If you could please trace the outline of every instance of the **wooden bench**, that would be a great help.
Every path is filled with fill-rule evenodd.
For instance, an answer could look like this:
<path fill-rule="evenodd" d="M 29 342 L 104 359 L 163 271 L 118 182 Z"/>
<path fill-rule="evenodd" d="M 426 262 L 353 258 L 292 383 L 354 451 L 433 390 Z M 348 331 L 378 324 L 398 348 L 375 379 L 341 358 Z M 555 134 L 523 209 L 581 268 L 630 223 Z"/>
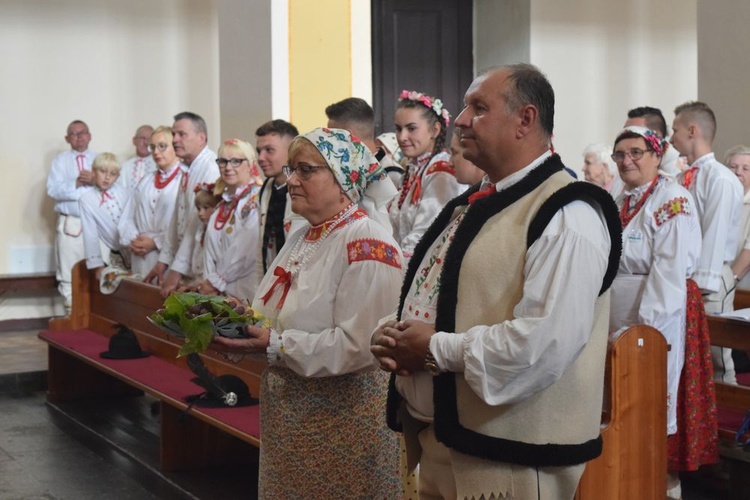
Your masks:
<path fill-rule="evenodd" d="M 619 499 L 662 500 L 666 489 L 666 384 L 667 344 L 660 332 L 644 324 L 630 328 L 609 343 L 605 379 L 605 402 L 602 420 L 603 454 L 587 464 L 575 498 L 581 500 Z"/>
<path fill-rule="evenodd" d="M 141 391 L 157 399 L 161 421 L 159 438 L 161 471 L 173 471 L 209 467 L 235 463 L 248 453 L 248 447 L 259 447 L 259 406 L 211 409 L 193 407 L 187 414 L 184 396 L 202 393 L 202 388 L 190 381 L 195 376 L 187 367 L 185 359 L 176 357 L 182 341 L 164 333 L 147 321 L 146 316 L 160 307 L 163 301 L 156 287 L 133 281 L 123 280 L 114 294 L 106 295 L 100 293 L 98 283 L 82 262 L 78 262 L 73 271 L 73 301 L 71 315 L 50 320 L 49 331 L 40 332 L 40 338 L 48 342 L 49 364 L 47 401 L 52 407 L 67 402 L 103 398 L 129 397 Z M 235 364 L 229 363 L 213 352 L 201 355 L 209 370 L 216 375 L 233 374 L 244 380 L 255 398 L 259 392 L 260 375 L 266 363 L 247 359 Z M 150 357 L 133 360 L 110 360 L 99 358 L 99 353 L 107 350 L 109 337 L 115 333 L 112 325 L 122 323 L 133 329 L 143 349 L 152 353 Z"/>
<path fill-rule="evenodd" d="M 40 292 L 56 293 L 57 282 L 54 273 L 33 273 L 29 274 L 4 274 L 0 275 L 0 299 L 5 300 L 14 298 L 19 295 L 36 294 Z M 48 321 L 49 317 L 33 318 L 7 319 L 0 320 L 0 332 L 12 332 L 24 330 L 30 331 L 37 330 L 44 327 Z"/>

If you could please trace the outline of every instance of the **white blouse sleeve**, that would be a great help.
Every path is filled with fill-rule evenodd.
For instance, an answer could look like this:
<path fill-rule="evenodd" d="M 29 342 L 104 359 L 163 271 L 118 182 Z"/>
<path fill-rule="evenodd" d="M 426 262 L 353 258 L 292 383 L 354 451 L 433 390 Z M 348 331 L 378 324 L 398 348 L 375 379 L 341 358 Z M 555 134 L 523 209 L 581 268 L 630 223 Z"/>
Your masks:
<path fill-rule="evenodd" d="M 67 175 L 66 168 L 62 156 L 58 156 L 53 160 L 46 184 L 47 192 L 48 196 L 56 201 L 77 201 L 86 190 L 84 186 L 76 187 L 77 176 L 73 176 Z"/>
<path fill-rule="evenodd" d="M 482 400 L 491 405 L 510 404 L 521 401 L 555 383 L 575 360 L 590 338 L 595 305 L 607 266 L 611 243 L 605 224 L 596 210 L 585 202 L 575 201 L 560 210 L 552 219 L 540 238 L 529 248 L 524 269 L 524 284 L 522 298 L 514 309 L 514 319 L 491 325 L 478 325 L 463 333 L 438 332 L 431 338 L 430 349 L 442 369 L 463 373 L 470 387 Z"/>
<path fill-rule="evenodd" d="M 395 310 L 402 280 L 401 269 L 376 261 L 359 261 L 350 264 L 344 272 L 332 304 L 333 310 L 334 327 L 318 332 L 312 332 L 290 329 L 282 331 L 283 353 L 279 362 L 302 376 L 313 377 L 331 376 L 374 369 L 378 366 L 376 359 L 370 352 L 370 339 L 373 331 L 381 318 Z"/>
<path fill-rule="evenodd" d="M 130 245 L 131 241 L 137 237 L 139 233 L 135 221 L 135 213 L 138 195 L 136 191 L 132 196 L 129 197 L 126 203 L 120 220 L 118 224 L 119 239 L 121 247 L 127 248 Z"/>
<path fill-rule="evenodd" d="M 81 218 L 83 243 L 84 245 L 84 252 L 87 269 L 93 269 L 104 265 L 99 242 L 99 231 L 92 207 L 87 202 L 87 196 L 83 196 L 79 201 L 79 207 Z"/>

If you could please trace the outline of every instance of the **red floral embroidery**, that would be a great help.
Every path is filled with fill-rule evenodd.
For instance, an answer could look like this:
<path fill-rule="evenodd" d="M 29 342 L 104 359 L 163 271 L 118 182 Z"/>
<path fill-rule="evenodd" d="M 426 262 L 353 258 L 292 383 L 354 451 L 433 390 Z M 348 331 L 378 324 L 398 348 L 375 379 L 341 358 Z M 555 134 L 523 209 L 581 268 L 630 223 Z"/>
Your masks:
<path fill-rule="evenodd" d="M 400 269 L 402 265 L 399 254 L 396 248 L 389 244 L 379 240 L 373 239 L 360 239 L 348 243 L 347 246 L 348 259 L 350 264 L 359 261 L 375 260 Z"/>
<path fill-rule="evenodd" d="M 691 211 L 690 203 L 688 199 L 684 197 L 679 197 L 668 201 L 655 211 L 653 214 L 657 227 L 660 226 L 672 218 L 680 214 L 690 215 Z"/>
<path fill-rule="evenodd" d="M 455 175 L 454 169 L 451 164 L 445 161 L 437 161 L 427 169 L 425 175 L 430 175 L 434 173 L 441 172 L 446 172 L 452 174 L 450 175 Z"/>

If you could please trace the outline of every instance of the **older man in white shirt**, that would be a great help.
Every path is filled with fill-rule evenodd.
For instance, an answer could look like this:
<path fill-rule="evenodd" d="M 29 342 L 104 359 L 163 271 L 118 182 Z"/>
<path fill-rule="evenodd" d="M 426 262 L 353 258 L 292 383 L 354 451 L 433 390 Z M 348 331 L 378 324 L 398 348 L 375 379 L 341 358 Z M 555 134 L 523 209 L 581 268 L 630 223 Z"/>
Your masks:
<path fill-rule="evenodd" d="M 122 163 L 120 174 L 118 182 L 121 186 L 132 191 L 138 184 L 143 177 L 155 171 L 157 167 L 148 149 L 149 141 L 154 128 L 147 124 L 139 127 L 132 138 L 132 142 L 135 147 L 135 155 Z"/>
<path fill-rule="evenodd" d="M 80 260 L 84 259 L 84 249 L 79 206 L 78 202 L 81 196 L 91 188 L 94 178 L 90 167 L 97 154 L 87 148 L 92 138 L 87 124 L 79 119 L 68 124 L 65 140 L 72 149 L 61 153 L 54 158 L 46 185 L 48 196 L 56 202 L 54 208 L 58 215 L 56 230 L 56 256 L 58 288 L 64 299 L 65 308 L 69 311 L 72 305 L 72 293 L 71 272 L 74 265 Z"/>

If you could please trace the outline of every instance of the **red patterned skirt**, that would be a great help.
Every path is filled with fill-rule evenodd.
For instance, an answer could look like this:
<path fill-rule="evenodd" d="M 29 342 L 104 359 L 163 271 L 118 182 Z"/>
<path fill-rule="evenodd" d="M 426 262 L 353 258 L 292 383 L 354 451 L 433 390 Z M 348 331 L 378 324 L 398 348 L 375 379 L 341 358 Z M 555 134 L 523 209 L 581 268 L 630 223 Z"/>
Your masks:
<path fill-rule="evenodd" d="M 686 330 L 684 367 L 681 374 L 677 398 L 677 433 L 668 437 L 668 471 L 696 470 L 702 465 L 718 462 L 719 458 L 717 435 L 718 423 L 710 346 L 709 330 L 700 290 L 696 283 L 691 278 L 687 283 Z"/>

